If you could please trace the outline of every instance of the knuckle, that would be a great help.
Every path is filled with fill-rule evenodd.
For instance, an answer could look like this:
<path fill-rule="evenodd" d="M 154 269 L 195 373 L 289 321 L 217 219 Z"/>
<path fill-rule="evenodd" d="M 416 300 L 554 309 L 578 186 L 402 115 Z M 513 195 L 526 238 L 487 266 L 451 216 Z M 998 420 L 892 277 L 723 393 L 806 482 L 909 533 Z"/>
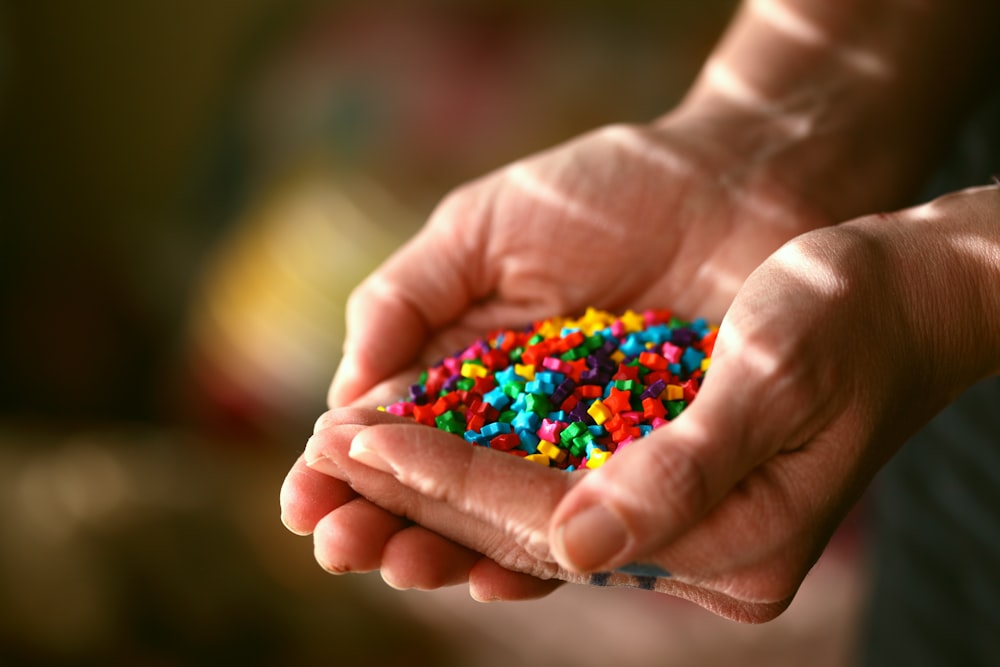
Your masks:
<path fill-rule="evenodd" d="M 664 442 L 648 447 L 646 459 L 643 463 L 643 480 L 649 480 L 652 486 L 636 497 L 654 498 L 662 513 L 671 524 L 679 528 L 690 524 L 706 509 L 709 501 L 709 487 L 707 473 L 704 466 L 695 454 L 688 449 L 672 446 L 668 443 Z M 648 500 L 642 503 L 648 506 Z"/>

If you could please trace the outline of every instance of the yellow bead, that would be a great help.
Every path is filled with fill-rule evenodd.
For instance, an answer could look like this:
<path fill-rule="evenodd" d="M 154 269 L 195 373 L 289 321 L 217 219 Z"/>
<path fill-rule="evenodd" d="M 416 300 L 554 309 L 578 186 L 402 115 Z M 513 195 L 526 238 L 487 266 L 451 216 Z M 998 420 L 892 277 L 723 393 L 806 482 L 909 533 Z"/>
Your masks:
<path fill-rule="evenodd" d="M 623 314 L 620 318 L 627 332 L 637 332 L 642 331 L 645 325 L 645 321 L 642 315 L 637 313 L 630 309 Z"/>
<path fill-rule="evenodd" d="M 549 441 L 543 440 L 536 446 L 538 453 L 545 456 L 549 459 L 560 463 L 566 456 L 566 451 Z"/>
<path fill-rule="evenodd" d="M 535 366 L 531 364 L 515 364 L 515 373 L 523 378 L 527 381 L 531 381 L 535 379 Z"/>
<path fill-rule="evenodd" d="M 460 373 L 463 377 L 470 378 L 481 378 L 486 376 L 489 371 L 484 366 L 469 362 L 462 363 Z"/>
<path fill-rule="evenodd" d="M 548 466 L 551 459 L 543 454 L 533 454 L 525 457 L 524 456 L 525 460 L 531 461 L 537 463 Z"/>
<path fill-rule="evenodd" d="M 600 399 L 596 399 L 587 410 L 588 414 L 592 417 L 597 425 L 601 425 L 611 417 L 612 413 L 611 409 L 606 406 Z"/>
<path fill-rule="evenodd" d="M 598 310 L 592 307 L 588 307 L 584 315 L 574 323 L 586 336 L 591 336 L 597 331 L 608 327 L 614 319 L 612 315 L 604 311 Z"/>
<path fill-rule="evenodd" d="M 586 467 L 590 469 L 595 469 L 601 467 L 607 460 L 610 457 L 611 453 L 603 450 L 594 449 L 590 454 L 586 463 Z"/>
<path fill-rule="evenodd" d="M 666 400 L 682 400 L 684 395 L 683 393 L 683 389 L 680 385 L 668 384 L 666 390 Z"/>
<path fill-rule="evenodd" d="M 706 372 L 709 368 L 711 364 L 711 357 L 707 357 L 702 360 L 701 365 L 701 370 Z"/>
<path fill-rule="evenodd" d="M 562 321 L 558 318 L 553 318 L 555 319 L 545 321 L 538 329 L 537 333 L 546 339 L 551 338 L 558 337 L 562 328 Z"/>

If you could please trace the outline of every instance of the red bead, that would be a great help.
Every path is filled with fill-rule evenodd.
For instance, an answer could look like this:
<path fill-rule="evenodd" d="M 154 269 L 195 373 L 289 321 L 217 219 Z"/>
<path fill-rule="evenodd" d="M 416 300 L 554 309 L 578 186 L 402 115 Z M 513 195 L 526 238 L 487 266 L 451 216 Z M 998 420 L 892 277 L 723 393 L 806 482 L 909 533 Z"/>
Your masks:
<path fill-rule="evenodd" d="M 516 448 L 520 445 L 520 438 L 514 433 L 505 433 L 493 437 L 490 441 L 490 447 L 494 449 L 505 451 L 509 451 Z"/>

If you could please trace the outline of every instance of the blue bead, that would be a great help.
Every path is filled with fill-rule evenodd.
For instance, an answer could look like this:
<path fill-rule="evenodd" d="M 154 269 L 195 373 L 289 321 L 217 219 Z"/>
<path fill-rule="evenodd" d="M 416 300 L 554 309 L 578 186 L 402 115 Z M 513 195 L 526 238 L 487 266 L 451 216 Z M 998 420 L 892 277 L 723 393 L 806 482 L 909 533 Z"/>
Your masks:
<path fill-rule="evenodd" d="M 646 337 L 648 341 L 659 345 L 670 340 L 671 338 L 671 332 L 670 328 L 663 324 L 659 324 L 649 328 L 646 332 Z"/>
<path fill-rule="evenodd" d="M 489 442 L 489 438 L 473 430 L 469 430 L 464 433 L 464 439 L 470 443 L 482 446 L 486 446 Z"/>
<path fill-rule="evenodd" d="M 498 385 L 501 386 L 505 385 L 511 382 L 525 382 L 527 379 L 516 373 L 514 366 L 508 366 L 508 367 L 495 373 L 495 378 Z"/>
<path fill-rule="evenodd" d="M 681 364 L 685 371 L 685 372 L 689 373 L 700 367 L 700 365 L 705 356 L 704 352 L 689 347 L 682 353 Z"/>
<path fill-rule="evenodd" d="M 483 426 L 480 433 L 488 439 L 501 434 L 509 433 L 513 430 L 511 425 L 503 422 L 493 422 Z"/>
<path fill-rule="evenodd" d="M 526 430 L 518 430 L 517 432 L 520 442 L 519 448 L 531 454 L 537 452 L 537 446 L 541 440 L 534 432 Z"/>
<path fill-rule="evenodd" d="M 547 370 L 543 371 L 536 371 L 535 376 L 535 380 L 550 383 L 557 386 L 565 380 L 566 376 L 562 373 L 556 371 Z"/>
<path fill-rule="evenodd" d="M 533 431 L 537 430 L 541 424 L 541 419 L 536 413 L 528 411 L 521 411 L 510 424 L 517 430 L 526 429 Z"/>
<path fill-rule="evenodd" d="M 620 347 L 620 350 L 628 357 L 633 357 L 646 350 L 645 346 L 640 337 L 634 334 L 630 334 Z"/>
<path fill-rule="evenodd" d="M 501 387 L 496 387 L 485 394 L 483 397 L 484 402 L 488 403 L 497 410 L 502 410 L 510 404 L 510 399 L 503 391 Z"/>

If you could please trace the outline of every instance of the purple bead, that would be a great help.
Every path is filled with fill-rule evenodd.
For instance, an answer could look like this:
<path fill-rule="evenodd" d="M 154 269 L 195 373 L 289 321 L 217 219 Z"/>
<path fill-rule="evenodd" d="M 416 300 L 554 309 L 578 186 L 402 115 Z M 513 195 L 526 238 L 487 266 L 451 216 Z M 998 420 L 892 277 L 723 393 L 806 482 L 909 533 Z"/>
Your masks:
<path fill-rule="evenodd" d="M 658 379 L 644 390 L 639 399 L 644 400 L 648 398 L 658 398 L 666 388 L 667 384 L 664 380 Z"/>
<path fill-rule="evenodd" d="M 593 369 L 588 369 L 581 373 L 581 383 L 604 386 L 609 381 L 612 376 L 611 369 L 603 369 L 595 368 Z"/>
<path fill-rule="evenodd" d="M 612 370 L 616 368 L 615 362 L 606 355 L 598 351 L 587 356 L 587 364 L 588 368 L 607 370 Z"/>
<path fill-rule="evenodd" d="M 454 374 L 447 379 L 442 388 L 443 391 L 448 392 L 454 391 L 457 387 L 458 382 L 461 380 L 462 376 L 459 374 Z"/>
<path fill-rule="evenodd" d="M 583 422 L 586 424 L 590 425 L 595 423 L 593 419 L 589 414 L 586 407 L 583 402 L 578 402 L 570 412 L 568 416 L 571 421 Z"/>
<path fill-rule="evenodd" d="M 576 387 L 576 383 L 570 378 L 566 378 L 552 393 L 550 397 L 551 402 L 556 406 L 560 405 L 563 402 L 571 395 Z"/>
<path fill-rule="evenodd" d="M 425 388 L 421 383 L 411 384 L 408 391 L 410 399 L 415 405 L 425 405 L 429 400 L 426 394 Z"/>
<path fill-rule="evenodd" d="M 671 341 L 674 345 L 683 346 L 690 346 L 697 338 L 697 334 L 689 328 L 682 327 L 672 330 Z"/>

